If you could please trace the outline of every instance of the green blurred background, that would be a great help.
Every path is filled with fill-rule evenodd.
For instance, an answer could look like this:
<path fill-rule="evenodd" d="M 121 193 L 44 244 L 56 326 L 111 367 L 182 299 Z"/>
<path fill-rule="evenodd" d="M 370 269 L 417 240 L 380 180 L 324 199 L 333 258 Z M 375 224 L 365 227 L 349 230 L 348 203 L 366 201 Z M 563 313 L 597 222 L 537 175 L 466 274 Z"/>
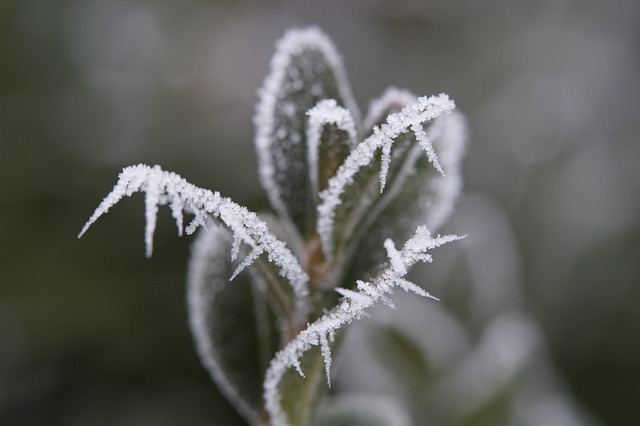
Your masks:
<path fill-rule="evenodd" d="M 640 3 L 632 1 L 385 1 L 290 1 L 0 0 L 0 425 L 226 425 L 243 424 L 218 393 L 196 357 L 187 325 L 184 297 L 184 279 L 191 237 L 178 239 L 168 211 L 161 211 L 153 258 L 145 260 L 143 242 L 144 214 L 141 196 L 122 203 L 78 241 L 75 235 L 112 185 L 122 167 L 137 163 L 160 164 L 200 186 L 218 190 L 255 210 L 267 206 L 255 170 L 252 118 L 257 89 L 267 73 L 274 42 L 288 27 L 318 24 L 332 37 L 342 54 L 361 110 L 388 85 L 403 86 L 419 94 L 449 93 L 469 119 L 471 142 L 464 169 L 467 197 L 489 198 L 513 236 L 513 257 L 493 259 L 484 266 L 495 272 L 511 261 L 521 270 L 522 306 L 538 320 L 547 339 L 551 357 L 573 395 L 597 420 L 610 425 L 640 425 L 640 177 L 640 118 Z M 447 232 L 482 234 L 483 221 L 464 219 L 465 198 Z"/>

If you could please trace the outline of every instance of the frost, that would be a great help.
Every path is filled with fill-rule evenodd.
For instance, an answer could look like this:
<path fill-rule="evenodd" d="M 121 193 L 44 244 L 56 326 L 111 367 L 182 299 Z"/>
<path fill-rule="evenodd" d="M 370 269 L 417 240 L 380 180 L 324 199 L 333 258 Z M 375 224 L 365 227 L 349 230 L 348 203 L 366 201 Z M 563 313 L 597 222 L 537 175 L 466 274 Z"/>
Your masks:
<path fill-rule="evenodd" d="M 356 174 L 364 167 L 372 163 L 377 150 L 381 150 L 382 154 L 380 176 L 380 186 L 382 191 L 386 183 L 387 174 L 391 160 L 391 151 L 395 140 L 400 136 L 409 132 L 413 133 L 421 146 L 427 153 L 428 158 L 438 171 L 443 171 L 429 140 L 423 133 L 416 132 L 414 128 L 449 113 L 454 109 L 455 105 L 444 93 L 438 96 L 426 97 L 421 97 L 398 112 L 389 115 L 385 123 L 374 128 L 373 134 L 358 145 L 345 160 L 338 170 L 336 174 L 329 182 L 329 186 L 319 195 L 322 201 L 318 208 L 317 230 L 322 242 L 325 253 L 330 256 L 334 253 L 334 243 L 333 238 L 336 207 L 342 203 L 342 195 L 347 187 L 352 183 Z"/>
<path fill-rule="evenodd" d="M 384 245 L 384 246 L 387 251 L 389 259 L 391 263 L 392 268 L 400 275 L 405 275 L 407 272 L 406 267 L 402 258 L 400 254 L 396 248 L 395 245 L 391 239 L 386 239 Z"/>
<path fill-rule="evenodd" d="M 425 131 L 421 124 L 414 124 L 410 127 L 423 150 L 424 150 L 429 160 L 440 174 L 444 177 L 445 173 L 440 164 L 437 157 L 432 144 Z"/>
<path fill-rule="evenodd" d="M 126 168 L 120 173 L 118 181 L 112 190 L 96 209 L 81 231 L 78 237 L 82 236 L 95 221 L 123 198 L 138 192 L 145 192 L 146 221 L 145 238 L 147 256 L 151 256 L 153 238 L 156 222 L 156 216 L 159 205 L 170 204 L 180 235 L 183 228 L 183 210 L 195 216 L 186 229 L 187 234 L 191 234 L 200 226 L 205 226 L 208 218 L 218 219 L 231 230 L 234 239 L 232 257 L 236 257 L 240 240 L 250 248 L 249 254 L 234 273 L 233 277 L 262 254 L 266 252 L 269 261 L 278 266 L 280 275 L 287 279 L 291 285 L 296 298 L 297 314 L 301 319 L 307 314 L 308 276 L 299 265 L 297 260 L 287 247 L 272 234 L 265 223 L 254 213 L 215 192 L 196 187 L 174 173 L 164 171 L 158 166 L 151 167 L 141 164 Z"/>
<path fill-rule="evenodd" d="M 300 360 L 304 353 L 315 346 L 321 346 L 321 352 L 325 362 L 328 384 L 330 385 L 329 371 L 331 364 L 331 355 L 328 343 L 332 341 L 335 332 L 346 325 L 367 315 L 367 311 L 381 302 L 388 305 L 392 302 L 387 296 L 392 294 L 395 287 L 414 292 L 420 295 L 429 297 L 430 295 L 419 287 L 403 278 L 409 268 L 418 262 L 431 262 L 431 256 L 426 252 L 449 242 L 464 238 L 456 235 L 449 235 L 432 237 L 426 227 L 420 226 L 399 252 L 390 240 L 384 244 L 390 251 L 390 262 L 369 282 L 357 281 L 357 291 L 342 289 L 337 290 L 343 297 L 342 301 L 334 308 L 303 330 L 280 351 L 274 357 L 267 371 L 264 386 L 265 405 L 275 426 L 283 426 L 289 424 L 286 415 L 280 404 L 281 396 L 277 386 L 288 369 L 294 367 L 300 372 Z"/>
<path fill-rule="evenodd" d="M 390 113 L 396 112 L 400 110 L 405 106 L 415 102 L 416 96 L 408 90 L 394 87 L 388 87 L 380 97 L 370 102 L 367 115 L 363 121 L 363 129 L 368 130 L 373 129 L 376 124 L 382 124 Z"/>

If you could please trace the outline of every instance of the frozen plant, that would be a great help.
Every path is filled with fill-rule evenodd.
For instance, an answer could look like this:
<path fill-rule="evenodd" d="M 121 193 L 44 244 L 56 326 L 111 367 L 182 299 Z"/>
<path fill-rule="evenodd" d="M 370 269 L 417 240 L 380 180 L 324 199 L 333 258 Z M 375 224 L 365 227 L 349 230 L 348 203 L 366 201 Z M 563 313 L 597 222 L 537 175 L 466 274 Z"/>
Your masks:
<path fill-rule="evenodd" d="M 145 192 L 147 257 L 151 255 L 158 206 L 168 204 L 182 234 L 184 213 L 194 216 L 185 229 L 188 235 L 201 228 L 190 259 L 187 295 L 191 329 L 202 362 L 222 391 L 251 425 L 368 424 L 374 414 L 377 424 L 405 425 L 409 418 L 398 403 L 381 397 L 361 398 L 334 396 L 330 405 L 319 404 L 331 383 L 331 364 L 348 324 L 367 315 L 371 308 L 381 303 L 393 307 L 391 296 L 397 288 L 426 297 L 432 297 L 426 290 L 404 278 L 414 263 L 431 261 L 431 250 L 461 237 L 432 235 L 450 213 L 461 188 L 460 165 L 466 137 L 465 122 L 447 95 L 417 97 L 405 90 L 389 89 L 371 104 L 362 122 L 339 56 L 330 40 L 317 28 L 290 30 L 277 44 L 269 74 L 260 90 L 255 122 L 260 177 L 276 215 L 258 215 L 213 191 L 202 189 L 157 166 L 136 165 L 124 169 L 111 193 L 102 201 L 79 235 L 125 196 Z"/>

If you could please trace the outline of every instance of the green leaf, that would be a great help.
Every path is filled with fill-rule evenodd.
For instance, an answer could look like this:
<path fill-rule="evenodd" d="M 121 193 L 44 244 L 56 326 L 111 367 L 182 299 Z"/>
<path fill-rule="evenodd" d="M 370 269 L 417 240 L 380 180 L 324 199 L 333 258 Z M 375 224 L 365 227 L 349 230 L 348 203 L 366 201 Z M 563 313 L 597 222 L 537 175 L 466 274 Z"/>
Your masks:
<path fill-rule="evenodd" d="M 382 155 L 380 151 L 375 154 L 375 159 L 369 164 L 362 166 L 354 177 L 353 182 L 345 188 L 345 192 L 341 196 L 342 203 L 336 207 L 333 231 L 334 251 L 335 262 L 348 262 L 354 252 L 358 247 L 358 242 L 372 230 L 372 225 L 386 204 L 390 204 L 398 194 L 394 189 L 402 185 L 411 166 L 410 162 L 418 160 L 415 151 L 411 157 L 411 152 L 418 148 L 415 139 L 410 132 L 397 137 L 390 155 L 391 160 L 387 174 L 387 190 L 381 193 L 380 178 L 380 171 L 382 167 Z M 376 110 L 364 121 L 367 128 L 384 123 L 388 115 L 399 111 L 404 107 L 415 101 L 415 97 L 407 92 L 388 90 L 378 101 L 373 103 L 371 109 Z M 382 238 L 377 246 L 379 248 L 383 247 Z M 376 259 L 376 264 L 380 264 L 380 259 Z M 342 265 L 338 265 L 337 269 L 342 269 Z M 363 254 L 368 257 L 368 252 Z M 391 236 L 385 233 L 386 237 Z"/>
<path fill-rule="evenodd" d="M 291 30 L 277 43 L 276 52 L 271 63 L 271 71 L 262 87 L 255 120 L 257 130 L 256 143 L 261 180 L 269 196 L 272 205 L 279 214 L 291 223 L 303 237 L 311 236 L 315 222 L 315 202 L 308 170 L 307 116 L 307 112 L 323 99 L 335 99 L 338 105 L 346 108 L 355 116 L 357 112 L 339 55 L 328 37 L 315 28 L 300 30 Z"/>
<path fill-rule="evenodd" d="M 476 407 L 470 412 L 466 413 L 463 419 L 459 422 L 460 426 L 483 426 L 504 425 L 509 424 L 512 417 L 513 407 L 519 376 L 515 376 L 512 380 L 496 390 L 494 394 L 480 405 Z"/>
<path fill-rule="evenodd" d="M 318 426 L 409 426 L 411 423 L 409 415 L 404 407 L 391 397 L 383 395 L 352 394 L 333 396 L 323 407 L 319 413 L 319 417 Z"/>
<path fill-rule="evenodd" d="M 359 245 L 352 265 L 351 276 L 359 277 L 368 272 L 386 259 L 386 253 L 381 247 L 384 240 L 391 237 L 401 241 L 409 237 L 417 225 L 422 224 L 426 225 L 430 232 L 435 233 L 450 214 L 461 191 L 462 182 L 460 169 L 466 141 L 466 128 L 463 116 L 455 111 L 449 115 L 438 118 L 425 127 L 428 136 L 432 142 L 446 175 L 442 176 L 422 153 L 421 147 L 414 143 L 406 154 L 404 168 L 410 171 L 397 182 L 397 191 L 392 187 L 388 188 L 391 200 L 379 202 L 380 210 L 371 223 L 367 223 L 367 232 L 361 232 L 362 238 L 356 239 Z"/>
<path fill-rule="evenodd" d="M 265 370 L 278 347 L 278 334 L 274 315 L 255 285 L 247 271 L 240 273 L 232 283 L 228 281 L 237 265 L 229 260 L 232 244 L 231 234 L 222 227 L 210 224 L 205 231 L 200 232 L 194 246 L 189 268 L 188 287 L 188 303 L 191 328 L 201 360 L 222 392 L 247 420 L 254 423 L 263 415 L 262 384 Z"/>
<path fill-rule="evenodd" d="M 407 333 L 395 326 L 390 325 L 377 328 L 375 334 L 370 334 L 373 339 L 371 343 L 375 356 L 385 368 L 391 372 L 399 381 L 408 387 L 412 393 L 417 393 L 423 391 L 435 374 L 427 355 L 418 343 Z"/>
<path fill-rule="evenodd" d="M 318 405 L 327 389 L 324 361 L 319 347 L 314 347 L 305 353 L 300 360 L 300 367 L 306 377 L 302 377 L 295 369 L 289 369 L 283 377 L 278 386 L 281 397 L 281 405 L 284 411 L 290 426 L 309 426 L 315 424 L 316 413 Z"/>

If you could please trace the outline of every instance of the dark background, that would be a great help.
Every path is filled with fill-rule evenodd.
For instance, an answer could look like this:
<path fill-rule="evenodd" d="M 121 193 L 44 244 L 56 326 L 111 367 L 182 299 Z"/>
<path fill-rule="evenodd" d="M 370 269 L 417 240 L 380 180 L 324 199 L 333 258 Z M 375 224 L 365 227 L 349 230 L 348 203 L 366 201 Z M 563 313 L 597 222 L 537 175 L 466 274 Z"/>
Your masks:
<path fill-rule="evenodd" d="M 256 91 L 267 72 L 274 42 L 288 27 L 318 24 L 332 37 L 342 54 L 361 110 L 388 85 L 400 85 L 420 94 L 449 93 L 469 119 L 471 141 L 464 169 L 467 194 L 482 194 L 503 212 L 514 237 L 524 288 L 523 305 L 540 323 L 549 343 L 551 356 L 575 398 L 605 425 L 640 425 L 640 286 L 640 156 L 638 102 L 640 95 L 640 6 L 634 1 L 393 1 L 283 1 L 0 0 L 0 403 L 0 425 L 237 424 L 237 417 L 221 398 L 196 358 L 187 324 L 184 299 L 184 278 L 191 237 L 177 238 L 168 210 L 161 212 L 153 259 L 145 260 L 143 242 L 144 216 L 141 196 L 122 203 L 78 241 L 76 234 L 125 166 L 143 162 L 177 172 L 196 185 L 217 190 L 256 211 L 267 206 L 255 170 L 252 117 Z M 474 233 L 474 229 L 452 229 L 457 233 Z"/>

